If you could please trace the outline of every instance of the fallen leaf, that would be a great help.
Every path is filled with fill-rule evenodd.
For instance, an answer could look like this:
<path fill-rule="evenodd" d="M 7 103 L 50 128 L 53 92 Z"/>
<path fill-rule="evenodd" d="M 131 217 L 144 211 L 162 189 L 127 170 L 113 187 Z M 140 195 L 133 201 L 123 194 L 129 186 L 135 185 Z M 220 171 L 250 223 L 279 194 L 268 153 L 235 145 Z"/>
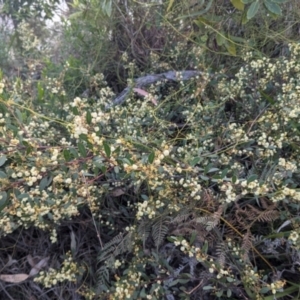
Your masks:
<path fill-rule="evenodd" d="M 117 197 L 122 195 L 126 193 L 125 192 L 122 188 L 117 188 L 115 189 L 110 192 L 111 197 L 112 196 L 113 197 Z"/>
<path fill-rule="evenodd" d="M 0 275 L 0 279 L 6 282 L 15 283 L 17 283 L 25 281 L 29 276 L 30 275 L 24 274 L 2 274 L 4 275 Z"/>
<path fill-rule="evenodd" d="M 13 259 L 12 258 L 9 254 L 8 256 L 9 260 L 5 266 L 6 267 L 8 267 L 15 263 L 17 263 L 17 260 Z"/>
<path fill-rule="evenodd" d="M 31 255 L 29 255 L 31 254 L 27 255 L 27 261 L 31 267 L 34 267 L 35 265 L 35 263 Z"/>
<path fill-rule="evenodd" d="M 74 231 L 72 230 L 70 234 L 71 238 L 71 249 L 72 253 L 75 253 L 76 251 L 77 246 L 75 245 L 77 244 L 76 241 L 76 237 Z"/>
<path fill-rule="evenodd" d="M 47 266 L 47 265 L 49 258 L 50 257 L 45 257 L 47 258 L 44 258 L 38 262 L 38 263 L 34 265 L 29 274 L 29 276 L 33 276 L 39 273 L 39 272 L 43 267 Z"/>
<path fill-rule="evenodd" d="M 158 105 L 156 99 L 150 94 L 146 91 L 142 89 L 138 88 L 133 88 L 133 92 L 134 91 L 140 95 L 143 96 L 149 96 L 151 101 L 154 105 Z"/>

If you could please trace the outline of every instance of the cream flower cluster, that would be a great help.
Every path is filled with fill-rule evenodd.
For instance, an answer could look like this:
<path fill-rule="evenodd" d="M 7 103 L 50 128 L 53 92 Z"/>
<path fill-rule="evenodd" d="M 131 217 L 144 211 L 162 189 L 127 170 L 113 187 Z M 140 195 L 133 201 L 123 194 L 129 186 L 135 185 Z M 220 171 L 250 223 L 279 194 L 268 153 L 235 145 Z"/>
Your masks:
<path fill-rule="evenodd" d="M 299 252 L 300 248 L 300 241 L 299 230 L 295 230 L 291 231 L 288 239 L 295 247 Z"/>
<path fill-rule="evenodd" d="M 269 190 L 269 188 L 267 184 L 260 184 L 258 180 L 257 179 L 250 182 L 249 182 L 246 180 L 241 180 L 240 185 L 243 189 L 242 194 L 245 195 L 248 193 L 252 193 L 257 196 L 261 195 L 266 195 L 266 194 Z"/>
<path fill-rule="evenodd" d="M 138 287 L 141 281 L 142 276 L 141 272 L 137 272 L 129 271 L 127 275 L 127 279 L 125 280 L 120 281 L 122 280 L 116 282 L 116 290 L 114 294 L 115 299 L 131 299 L 132 295 L 137 287 Z"/>
<path fill-rule="evenodd" d="M 154 201 L 154 199 L 150 198 L 150 200 L 146 200 L 141 203 L 137 203 L 137 212 L 136 214 L 137 220 L 142 220 L 140 219 L 144 216 L 148 216 L 149 219 L 153 219 L 158 212 L 159 211 L 157 210 L 165 205 L 162 201 L 158 200 Z"/>
<path fill-rule="evenodd" d="M 283 291 L 283 287 L 286 285 L 286 281 L 284 280 L 278 280 L 268 285 L 273 295 L 274 295 L 278 292 L 282 292 Z"/>
<path fill-rule="evenodd" d="M 64 281 L 72 282 L 76 282 L 77 280 L 77 276 L 82 275 L 83 271 L 82 267 L 81 269 L 74 261 L 69 251 L 66 255 L 67 256 L 65 260 L 64 260 L 62 264 L 62 268 L 60 270 L 56 270 L 52 268 L 49 268 L 48 272 L 44 271 L 41 271 L 38 275 L 38 276 L 34 278 L 34 281 L 43 285 L 44 287 L 49 288 L 58 284 Z"/>
<path fill-rule="evenodd" d="M 190 245 L 186 239 L 182 239 L 178 237 L 174 236 L 171 237 L 173 241 L 175 246 L 179 246 L 180 251 L 184 252 L 185 253 L 190 257 L 194 257 L 200 262 L 207 260 L 207 254 L 202 252 L 200 248 L 193 245 Z"/>
<path fill-rule="evenodd" d="M 278 165 L 287 171 L 296 172 L 298 169 L 296 162 L 288 161 L 284 158 L 279 158 L 279 160 Z"/>
<path fill-rule="evenodd" d="M 290 199 L 298 202 L 299 200 L 300 202 L 300 191 L 295 190 L 295 189 L 284 186 L 284 187 L 273 195 L 272 198 L 271 198 L 273 202 L 277 202 L 285 199 L 289 197 Z"/>
<path fill-rule="evenodd" d="M 235 193 L 233 185 L 229 182 L 227 182 L 223 184 L 220 189 L 221 189 L 221 191 L 225 192 L 226 197 L 225 200 L 226 203 L 230 203 L 235 201 L 237 197 L 236 193 Z"/>
<path fill-rule="evenodd" d="M 200 200 L 201 196 L 200 195 L 201 190 L 202 192 L 202 188 L 198 181 L 198 179 L 196 178 L 187 179 L 181 178 L 178 183 L 178 185 L 183 187 L 184 188 L 189 190 L 190 192 L 190 197 L 194 198 L 196 200 Z"/>
<path fill-rule="evenodd" d="M 247 135 L 247 134 L 243 128 L 239 127 L 238 126 L 236 123 L 230 123 L 228 127 L 229 134 L 228 139 L 227 137 L 228 142 L 232 142 L 236 143 L 243 142 L 247 142 L 249 139 Z"/>

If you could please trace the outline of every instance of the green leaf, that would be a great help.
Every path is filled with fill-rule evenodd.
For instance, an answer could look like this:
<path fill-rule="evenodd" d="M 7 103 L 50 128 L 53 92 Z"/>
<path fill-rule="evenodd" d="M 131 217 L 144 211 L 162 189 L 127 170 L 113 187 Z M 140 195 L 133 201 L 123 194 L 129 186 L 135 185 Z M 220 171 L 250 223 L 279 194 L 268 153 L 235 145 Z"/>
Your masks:
<path fill-rule="evenodd" d="M 86 118 L 87 124 L 90 125 L 91 123 L 92 117 L 90 111 L 87 111 Z"/>
<path fill-rule="evenodd" d="M 282 4 L 287 2 L 287 0 L 271 0 L 272 2 Z"/>
<path fill-rule="evenodd" d="M 186 284 L 186 283 L 190 282 L 190 279 L 179 279 L 178 282 L 182 284 Z M 183 275 L 187 275 L 185 274 L 183 273 Z M 188 275 L 189 275 L 189 274 L 188 273 Z"/>
<path fill-rule="evenodd" d="M 71 154 L 69 150 L 65 149 L 63 151 L 63 155 L 65 159 L 67 162 L 71 160 Z"/>
<path fill-rule="evenodd" d="M 210 173 L 215 172 L 219 170 L 219 168 L 212 168 L 210 169 L 209 169 L 207 173 Z"/>
<path fill-rule="evenodd" d="M 274 105 L 275 103 L 274 99 L 270 96 L 264 92 L 260 90 L 259 91 L 263 99 L 267 100 L 271 105 Z"/>
<path fill-rule="evenodd" d="M 204 16 L 206 17 L 200 17 L 196 20 L 193 22 L 200 28 L 204 27 L 204 25 L 208 25 L 210 26 L 214 25 L 214 24 L 219 22 L 219 20 L 216 20 L 212 18 L 208 19 L 208 16 Z"/>
<path fill-rule="evenodd" d="M 26 155 L 28 155 L 32 152 L 33 148 L 30 144 L 25 141 L 23 141 L 23 143 L 26 147 Z"/>
<path fill-rule="evenodd" d="M 214 287 L 210 285 L 206 286 L 205 287 L 204 285 L 203 290 L 209 290 L 214 289 Z"/>
<path fill-rule="evenodd" d="M 216 37 L 217 44 L 218 46 L 222 46 L 224 44 L 226 40 L 223 33 L 218 33 Z"/>
<path fill-rule="evenodd" d="M 230 35 L 230 39 L 234 42 L 240 43 L 244 43 L 247 41 L 245 39 L 237 36 L 234 36 Z"/>
<path fill-rule="evenodd" d="M 73 157 L 77 158 L 78 157 L 78 153 L 75 148 L 70 148 L 70 152 L 73 156 Z"/>
<path fill-rule="evenodd" d="M 144 287 L 141 291 L 139 296 L 142 298 L 145 298 L 146 300 L 147 296 L 147 295 L 145 291 L 145 289 Z"/>
<path fill-rule="evenodd" d="M 40 82 L 39 81 L 37 85 L 38 95 L 38 101 L 41 101 L 39 102 L 43 101 L 44 97 L 44 90 Z"/>
<path fill-rule="evenodd" d="M 221 178 L 227 177 L 226 176 L 229 170 L 229 168 L 225 168 L 222 172 L 221 174 Z"/>
<path fill-rule="evenodd" d="M 4 190 L 3 192 L 0 192 L 0 207 L 3 203 L 4 202 L 7 200 L 7 194 Z"/>
<path fill-rule="evenodd" d="M 83 11 L 79 11 L 77 12 L 76 12 L 72 14 L 71 13 L 68 17 L 68 19 L 72 20 L 81 18 L 80 19 L 83 17 Z"/>
<path fill-rule="evenodd" d="M 23 118 L 22 114 L 19 109 L 16 109 L 15 113 L 16 113 L 18 120 L 22 123 L 23 122 Z"/>
<path fill-rule="evenodd" d="M 81 141 L 83 141 L 88 142 L 88 138 L 87 134 L 80 134 L 79 137 Z"/>
<path fill-rule="evenodd" d="M 281 292 L 276 292 L 276 297 L 277 299 L 281 299 L 286 296 L 289 296 L 294 292 L 299 290 L 299 288 L 298 284 L 294 284 L 294 285 L 289 287 L 283 290 L 285 291 Z M 262 299 L 267 300 L 272 300 L 274 299 L 274 295 L 269 295 L 271 296 L 266 296 Z"/>
<path fill-rule="evenodd" d="M 212 181 L 216 182 L 221 179 L 224 179 L 219 175 L 221 174 L 216 174 L 212 176 Z"/>
<path fill-rule="evenodd" d="M 111 156 L 111 149 L 109 145 L 108 146 L 107 142 L 104 141 L 103 144 L 105 153 L 108 158 Z"/>
<path fill-rule="evenodd" d="M 249 4 L 253 2 L 255 0 L 241 0 L 241 2 L 245 4 Z"/>
<path fill-rule="evenodd" d="M 113 152 L 114 153 L 118 155 L 119 155 L 121 148 L 119 145 Z"/>
<path fill-rule="evenodd" d="M 52 181 L 52 177 L 51 176 L 49 177 L 44 177 L 41 181 L 39 185 L 39 187 L 40 191 L 45 190 L 45 188 L 49 186 L 49 185 Z"/>
<path fill-rule="evenodd" d="M 232 5 L 237 9 L 243 11 L 244 9 L 244 3 L 240 0 L 231 0 Z"/>
<path fill-rule="evenodd" d="M 194 242 L 196 238 L 197 234 L 197 232 L 195 231 L 193 232 L 192 233 L 192 234 L 190 238 L 189 244 L 192 245 L 193 245 Z"/>
<path fill-rule="evenodd" d="M 223 294 L 223 290 L 219 291 L 217 291 L 216 294 L 216 296 L 220 298 Z"/>
<path fill-rule="evenodd" d="M 202 175 L 200 175 L 200 178 L 205 181 L 208 181 L 209 179 L 209 177 Z"/>
<path fill-rule="evenodd" d="M 276 15 L 281 15 L 282 13 L 282 11 L 279 5 L 275 3 L 270 0 L 264 0 L 264 4 L 267 9 L 268 10 L 272 13 Z"/>
<path fill-rule="evenodd" d="M 81 155 L 81 156 L 86 157 L 87 153 L 84 145 L 82 144 L 84 143 L 79 142 L 78 144 L 78 148 L 79 152 Z"/>
<path fill-rule="evenodd" d="M 206 239 L 204 243 L 204 244 L 201 250 L 202 253 L 207 254 L 208 247 L 208 243 Z"/>
<path fill-rule="evenodd" d="M 46 188 L 47 184 L 47 178 L 43 178 L 40 183 L 39 186 L 39 190 L 42 191 Z"/>
<path fill-rule="evenodd" d="M 5 208 L 7 201 L 7 194 L 4 190 L 3 192 L 0 192 L 0 211 L 1 211 Z"/>
<path fill-rule="evenodd" d="M 173 236 L 165 238 L 170 242 L 174 242 L 176 239 L 176 237 L 171 237 Z"/>
<path fill-rule="evenodd" d="M 259 291 L 261 294 L 265 294 L 269 292 L 270 290 L 270 288 L 266 286 L 266 287 L 261 288 L 261 290 Z"/>
<path fill-rule="evenodd" d="M 149 198 L 147 195 L 143 194 L 141 194 L 141 198 L 144 200 L 147 200 L 148 202 Z"/>
<path fill-rule="evenodd" d="M 153 162 L 155 157 L 155 153 L 153 152 L 151 152 L 148 157 L 148 161 L 151 165 Z"/>
<path fill-rule="evenodd" d="M 0 192 L 0 200 L 1 202 L 0 203 L 2 203 L 6 201 L 7 199 L 7 193 L 5 192 Z"/>
<path fill-rule="evenodd" d="M 195 159 L 194 157 L 190 163 L 191 166 L 193 167 L 201 161 L 203 159 L 200 157 L 195 157 Z"/>
<path fill-rule="evenodd" d="M 212 5 L 213 1 L 214 0 L 210 0 L 210 1 L 207 5 L 205 9 L 198 11 L 197 12 L 186 15 L 180 17 L 180 19 L 187 18 L 188 16 L 188 18 L 202 15 L 208 12 Z"/>
<path fill-rule="evenodd" d="M 77 107 L 72 107 L 72 111 L 74 115 L 79 115 L 79 112 Z"/>
<path fill-rule="evenodd" d="M 231 298 L 232 294 L 232 292 L 229 288 L 227 291 L 227 297 L 230 298 Z"/>
<path fill-rule="evenodd" d="M 105 174 L 107 170 L 107 169 L 104 165 L 100 167 L 102 173 Z"/>
<path fill-rule="evenodd" d="M 172 281 L 167 285 L 170 287 L 174 286 L 174 285 L 178 284 L 179 280 L 180 279 L 177 279 Z"/>
<path fill-rule="evenodd" d="M 109 16 L 111 16 L 112 8 L 112 0 L 108 0 L 106 3 L 106 0 L 104 0 L 102 4 L 102 8 L 103 12 L 107 14 L 107 16 L 111 17 Z"/>
<path fill-rule="evenodd" d="M 3 154 L 0 158 L 0 166 L 4 165 L 7 160 L 7 157 L 4 155 Z"/>
<path fill-rule="evenodd" d="M 106 8 L 106 12 L 109 17 L 111 16 L 112 8 L 112 1 L 109 1 L 109 3 L 107 3 Z"/>
<path fill-rule="evenodd" d="M 1 171 L 0 172 L 0 178 L 5 179 L 3 178 L 7 178 L 7 177 L 6 173 L 5 173 Z"/>
<path fill-rule="evenodd" d="M 173 5 L 174 4 L 174 0 L 169 0 L 169 3 L 167 8 L 167 12 L 169 12 Z"/>
<path fill-rule="evenodd" d="M 126 163 L 127 165 L 131 165 L 134 163 L 130 160 L 128 159 L 130 158 L 122 158 L 123 163 Z"/>
<path fill-rule="evenodd" d="M 248 23 L 249 20 L 247 18 L 247 14 L 245 10 L 242 16 L 242 20 L 241 21 L 242 25 L 246 25 L 244 24 Z"/>
<path fill-rule="evenodd" d="M 251 4 L 247 12 L 247 19 L 249 20 L 253 18 L 257 13 L 259 9 L 260 5 L 261 4 L 257 1 L 259 0 L 257 0 Z"/>
<path fill-rule="evenodd" d="M 227 50 L 231 55 L 236 56 L 236 47 L 234 43 L 230 40 L 226 40 L 225 42 L 225 46 Z"/>
<path fill-rule="evenodd" d="M 31 198 L 28 193 L 22 193 L 20 194 L 16 197 L 20 200 L 25 199 L 23 198 L 27 198 L 30 202 Z"/>
<path fill-rule="evenodd" d="M 256 180 L 258 177 L 256 174 L 252 174 L 254 175 L 250 175 L 247 179 L 247 184 L 248 184 Z"/>
<path fill-rule="evenodd" d="M 232 183 L 235 184 L 237 180 L 237 176 L 235 175 L 233 175 L 232 179 Z"/>

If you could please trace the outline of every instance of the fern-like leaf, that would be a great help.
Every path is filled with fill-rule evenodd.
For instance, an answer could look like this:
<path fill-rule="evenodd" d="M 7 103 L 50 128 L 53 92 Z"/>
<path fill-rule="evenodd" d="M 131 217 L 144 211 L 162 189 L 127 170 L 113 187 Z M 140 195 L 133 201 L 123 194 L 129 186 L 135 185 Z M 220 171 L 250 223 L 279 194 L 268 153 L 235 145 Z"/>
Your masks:
<path fill-rule="evenodd" d="M 168 232 L 168 227 L 163 219 L 164 218 L 159 218 L 158 222 L 154 223 L 152 229 L 152 234 L 156 248 L 158 249 L 162 242 L 166 236 Z"/>
<path fill-rule="evenodd" d="M 191 213 L 189 212 L 185 213 L 181 213 L 171 220 L 171 223 L 184 223 L 190 219 L 191 215 Z"/>
<path fill-rule="evenodd" d="M 141 219 L 143 220 L 139 223 L 138 230 L 138 235 L 141 239 L 143 242 L 143 246 L 144 250 L 146 248 L 145 244 L 147 239 L 149 236 L 151 232 L 151 223 L 148 221 L 147 223 L 146 219 Z"/>
<path fill-rule="evenodd" d="M 250 250 L 253 248 L 253 237 L 249 229 L 248 229 L 246 233 L 243 237 L 243 240 L 241 248 L 244 252 L 243 257 L 244 261 L 248 261 L 249 259 L 248 255 Z"/>
<path fill-rule="evenodd" d="M 106 266 L 102 266 L 102 267 L 98 269 L 96 273 L 97 281 L 97 291 L 100 292 L 108 289 L 109 283 L 109 270 Z"/>
<path fill-rule="evenodd" d="M 278 211 L 274 210 L 269 210 L 271 211 L 264 211 L 259 214 L 257 218 L 257 221 L 262 222 L 271 222 L 275 220 L 279 217 L 279 215 Z"/>
<path fill-rule="evenodd" d="M 225 246 L 223 242 L 221 242 L 216 245 L 216 251 L 218 265 L 219 264 L 222 268 L 225 264 L 226 257 L 225 255 L 226 251 L 225 250 Z"/>
<path fill-rule="evenodd" d="M 200 217 L 196 219 L 196 222 L 206 225 L 206 229 L 207 231 L 211 231 L 213 228 L 217 226 L 220 220 L 221 216 L 223 212 L 223 206 L 219 206 L 218 210 L 213 214 L 214 215 L 208 216 Z"/>

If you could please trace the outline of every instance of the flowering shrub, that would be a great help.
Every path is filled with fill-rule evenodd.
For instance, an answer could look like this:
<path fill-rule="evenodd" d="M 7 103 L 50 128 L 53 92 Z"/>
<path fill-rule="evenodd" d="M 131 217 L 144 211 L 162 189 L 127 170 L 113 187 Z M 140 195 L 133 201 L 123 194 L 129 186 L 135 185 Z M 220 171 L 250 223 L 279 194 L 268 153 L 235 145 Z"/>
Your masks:
<path fill-rule="evenodd" d="M 255 235 L 261 234 L 255 224 L 268 221 L 265 234 L 271 234 L 271 224 L 277 228 L 281 225 L 276 220 L 286 214 L 295 215 L 300 198 L 299 185 L 299 163 L 296 157 L 299 139 L 297 118 L 299 111 L 297 78 L 299 71 L 298 44 L 290 44 L 290 56 L 280 60 L 258 59 L 249 53 L 245 57 L 245 64 L 232 79 L 218 75 L 213 83 L 209 74 L 170 88 L 167 95 L 159 93 L 165 82 L 148 88 L 151 94 L 160 100 L 156 107 L 151 101 L 137 99 L 132 94 L 124 105 L 106 108 L 115 94 L 106 86 L 99 91 L 101 97 L 91 103 L 88 98 L 77 97 L 69 103 L 63 103 L 56 115 L 47 104 L 40 105 L 38 95 L 26 96 L 2 79 L 1 108 L 1 235 L 5 236 L 21 226 L 31 226 L 52 231 L 51 242 L 57 243 L 56 227 L 64 220 L 78 216 L 81 207 L 88 206 L 96 221 L 108 224 L 118 237 L 110 241 L 102 238 L 101 228 L 99 235 L 100 246 L 98 291 L 109 291 L 113 298 L 143 297 L 155 299 L 169 293 L 180 294 L 178 287 L 184 284 L 182 297 L 193 289 L 194 278 L 201 280 L 204 290 L 196 293 L 212 293 L 219 297 L 226 291 L 228 297 L 241 293 L 258 296 L 269 291 L 280 292 L 284 285 L 279 285 L 260 275 L 261 269 L 249 279 L 253 262 L 248 253 L 252 251 L 273 270 L 272 266 L 255 247 Z M 117 198 L 122 218 L 131 216 L 133 221 L 118 221 L 107 214 Z M 278 233 L 286 244 L 288 255 L 294 253 L 295 233 L 285 237 Z M 216 234 L 223 222 L 227 228 L 224 234 L 236 244 L 222 242 Z M 40 93 L 47 93 L 51 101 L 57 93 L 42 82 L 37 85 Z M 109 272 L 119 270 L 114 284 L 110 279 Z M 158 266 L 155 261 L 168 258 L 168 249 L 173 249 L 167 261 Z M 227 251 L 214 252 L 214 242 Z M 229 257 L 236 259 L 239 269 L 229 263 Z M 133 256 L 127 263 L 122 256 L 131 252 Z M 150 283 L 153 276 L 159 278 L 154 285 Z M 231 230 L 238 232 L 241 238 L 231 234 Z M 49 270 L 53 282 L 58 279 Z M 186 268 L 192 276 L 185 278 Z M 164 242 L 170 234 L 170 242 Z M 39 279 L 47 275 L 41 272 Z M 226 109 L 229 101 L 232 108 Z M 128 224 L 125 229 L 119 226 Z"/>
<path fill-rule="evenodd" d="M 41 61 L 34 55 L 25 60 L 28 74 L 22 79 L 13 79 L 0 75 L 0 238 L 10 247 L 9 239 L 17 232 L 29 232 L 32 228 L 43 233 L 49 249 L 27 250 L 50 255 L 53 259 L 47 266 L 35 267 L 34 279 L 29 283 L 41 285 L 53 299 L 59 294 L 49 294 L 59 286 L 64 291 L 66 283 L 87 299 L 223 299 L 274 299 L 297 293 L 299 283 L 289 275 L 299 276 L 299 167 L 299 107 L 300 45 L 290 42 L 287 55 L 271 59 L 255 51 L 245 51 L 242 64 L 228 72 L 222 71 L 214 73 L 204 71 L 197 77 L 184 81 L 181 73 L 177 71 L 178 82 L 160 81 L 145 87 L 147 97 L 143 98 L 131 91 L 123 105 L 111 105 L 117 93 L 101 72 L 92 72 L 89 65 L 78 68 L 73 57 L 58 66 L 46 59 Z M 136 58 L 123 51 L 122 62 L 130 77 L 144 75 Z M 170 63 L 151 52 L 151 73 L 156 74 L 171 67 Z M 192 68 L 199 68 L 204 50 L 196 45 L 188 49 Z M 182 53 L 188 43 L 178 43 L 171 53 L 180 65 Z M 36 41 L 32 33 L 26 43 L 29 50 Z M 77 89 L 76 84 L 80 77 L 84 83 Z M 39 71 L 39 78 L 33 76 Z M 34 240 L 34 232 L 29 239 Z"/>

